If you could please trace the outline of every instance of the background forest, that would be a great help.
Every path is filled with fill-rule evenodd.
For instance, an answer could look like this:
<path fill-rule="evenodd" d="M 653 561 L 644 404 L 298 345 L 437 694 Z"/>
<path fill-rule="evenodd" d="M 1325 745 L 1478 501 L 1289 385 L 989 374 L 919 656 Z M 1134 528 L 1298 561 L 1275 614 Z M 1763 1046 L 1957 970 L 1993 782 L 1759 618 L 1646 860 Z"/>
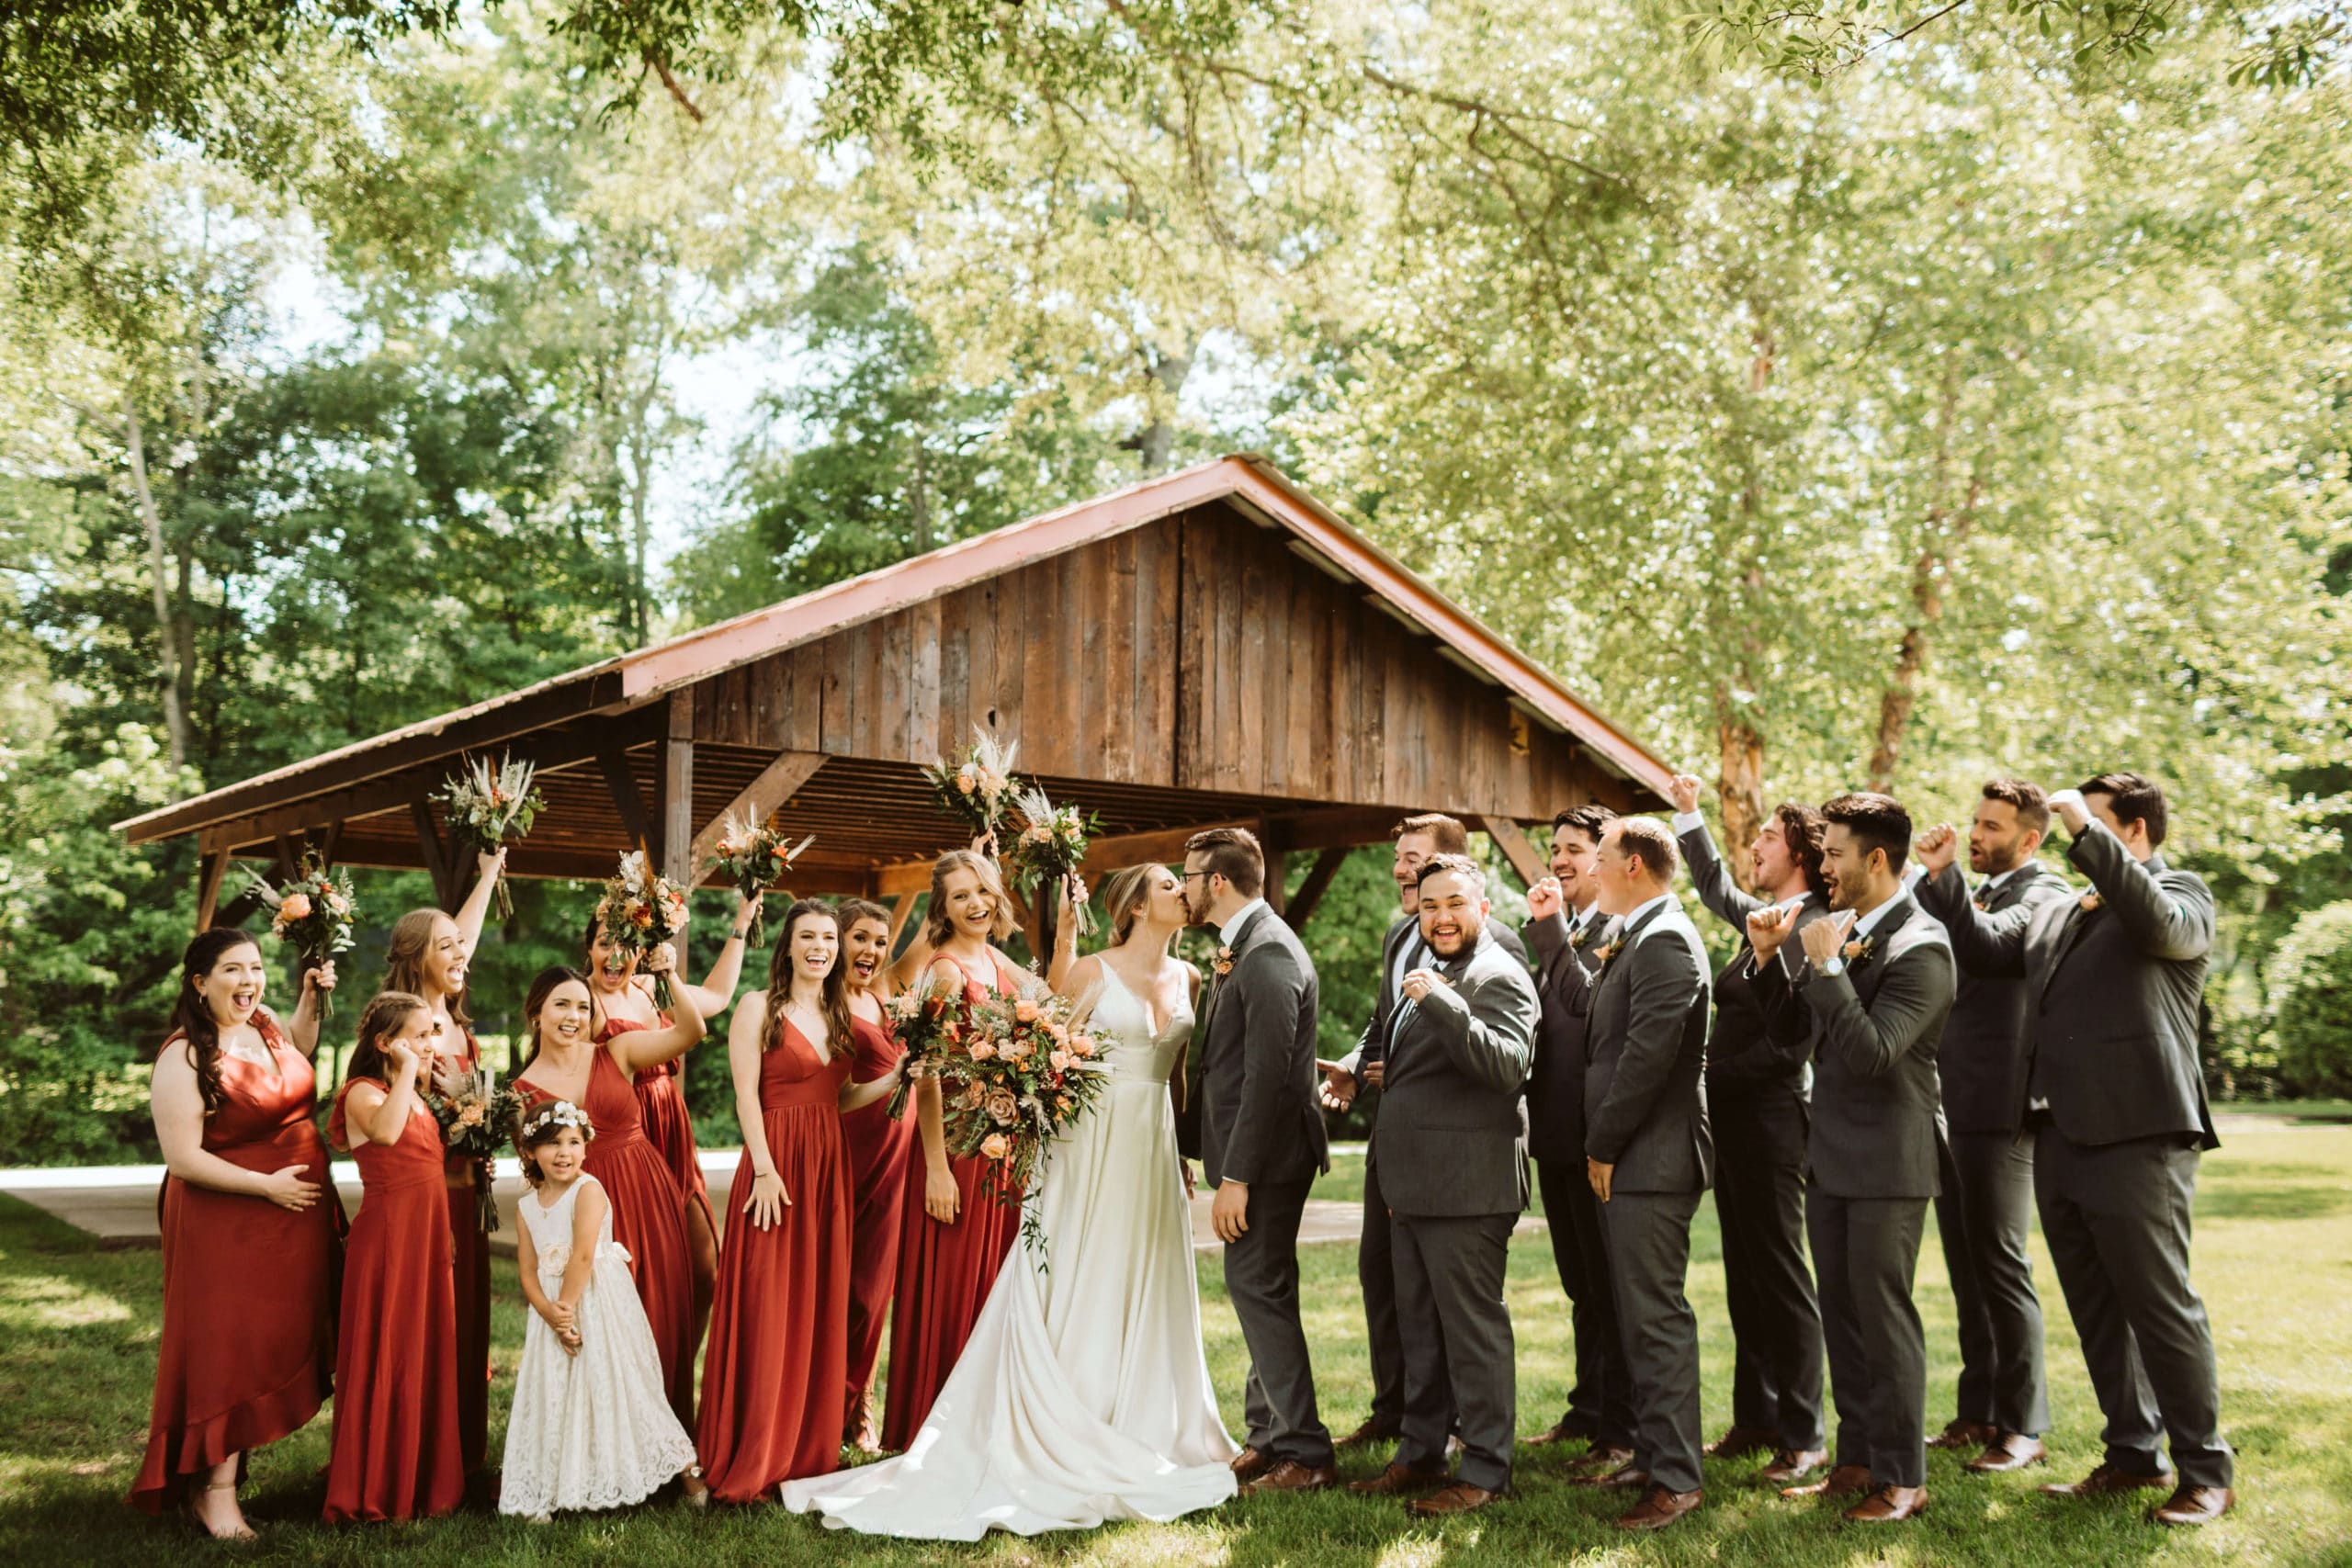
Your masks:
<path fill-rule="evenodd" d="M 2352 547 L 2352 102 L 2340 3 L 2246 11 L 2142 0 L 1797 11 L 1740 0 L 190 0 L 171 6 L 67 0 L 0 17 L 0 1141 L 9 1164 L 151 1156 L 143 1079 L 195 908 L 191 850 L 127 851 L 107 825 L 127 815 L 1223 450 L 1260 449 L 1676 763 L 1713 779 L 1720 829 L 1742 844 L 1771 801 L 1868 784 L 1962 821 L 1984 775 L 2012 770 L 2061 785 L 2112 765 L 2157 773 L 2177 797 L 2173 852 L 2213 880 L 2227 915 L 2210 993 L 2209 1076 L 2223 1096 L 2352 1091 L 2352 746 L 2346 704 Z M 1315 917 L 1329 1033 L 1352 1032 L 1393 897 L 1381 852 L 1363 852 Z M 529 972 L 571 953 L 585 891 L 531 884 L 476 961 L 476 1011 L 502 1030 Z M 365 994 L 390 918 L 430 897 L 424 876 L 360 875 L 368 923 L 345 983 Z M 724 1122 L 723 1057 L 701 1052 L 694 1103 Z"/>

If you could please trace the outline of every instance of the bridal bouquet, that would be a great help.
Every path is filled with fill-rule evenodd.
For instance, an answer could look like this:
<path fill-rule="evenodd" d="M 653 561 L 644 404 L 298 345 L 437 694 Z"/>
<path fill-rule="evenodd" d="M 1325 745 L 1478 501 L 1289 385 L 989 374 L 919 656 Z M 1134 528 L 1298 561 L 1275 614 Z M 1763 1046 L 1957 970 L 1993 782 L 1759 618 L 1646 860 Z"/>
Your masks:
<path fill-rule="evenodd" d="M 617 874 L 607 881 L 595 914 L 599 926 L 613 946 L 605 962 L 608 973 L 623 973 L 630 959 L 668 942 L 685 929 L 688 907 L 684 893 L 654 873 L 644 851 L 634 851 L 621 856 Z M 670 976 L 666 970 L 655 975 L 655 1006 L 667 1010 L 674 999 Z"/>
<path fill-rule="evenodd" d="M 941 1077 L 957 1070 L 970 1021 L 958 987 L 934 979 L 927 968 L 921 979 L 890 998 L 885 1007 L 892 1035 L 904 1050 L 906 1069 L 889 1102 L 887 1114 L 894 1121 L 902 1118 L 916 1079 L 923 1077 Z"/>
<path fill-rule="evenodd" d="M 1070 882 L 1078 931 L 1085 935 L 1094 930 L 1091 912 L 1074 882 L 1087 855 L 1090 836 L 1101 829 L 1099 817 L 1082 816 L 1076 807 L 1054 807 L 1042 785 L 1034 784 L 1015 795 L 1014 806 L 1025 823 L 1008 853 L 1009 867 L 1019 880 L 1036 883 L 1041 902 L 1048 902 L 1046 890 L 1057 883 Z"/>
<path fill-rule="evenodd" d="M 253 894 L 272 911 L 273 934 L 295 946 L 308 965 L 318 965 L 356 945 L 352 932 L 356 904 L 347 871 L 328 869 L 316 851 L 307 851 L 302 856 L 295 877 L 279 888 L 256 873 L 248 871 Z M 321 992 L 322 1017 L 332 1017 L 332 992 Z"/>
<path fill-rule="evenodd" d="M 432 797 L 447 806 L 458 836 L 478 853 L 492 853 L 528 834 L 537 814 L 547 808 L 544 796 L 535 788 L 535 764 L 509 756 L 493 771 L 485 758 L 473 758 L 463 772 L 446 780 L 442 790 Z M 513 908 L 507 883 L 502 876 L 495 891 L 500 918 L 512 919 Z"/>
<path fill-rule="evenodd" d="M 765 892 L 782 878 L 795 859 L 813 842 L 813 833 L 787 850 L 784 835 L 771 827 L 757 825 L 730 815 L 722 822 L 713 868 L 752 906 L 747 942 L 754 949 L 761 945 Z"/>
<path fill-rule="evenodd" d="M 941 811 L 963 823 L 971 832 L 977 848 L 984 840 L 992 854 L 996 831 L 1013 787 L 1012 768 L 1019 742 L 1001 745 L 993 735 L 976 726 L 974 745 L 958 764 L 940 761 L 923 769 Z"/>
<path fill-rule="evenodd" d="M 493 1184 L 495 1156 L 510 1144 L 518 1119 L 527 1103 L 514 1089 L 497 1087 L 494 1070 L 485 1066 L 456 1074 L 445 1093 L 425 1092 L 424 1098 L 440 1127 L 448 1152 L 471 1159 L 476 1163 L 477 1223 L 484 1235 L 497 1231 L 498 1220 Z"/>
<path fill-rule="evenodd" d="M 951 1074 L 963 1079 L 962 1093 L 949 1096 L 944 1105 L 946 1142 L 952 1155 L 978 1155 L 986 1163 L 988 1184 L 999 1202 L 1022 1205 L 1048 1145 L 1091 1110 L 1108 1077 L 1095 1038 L 1072 1023 L 1074 1004 L 1038 987 L 1026 994 L 990 996 L 970 1007 L 961 1057 Z M 1044 1240 L 1034 1210 L 1023 1214 L 1022 1234 L 1033 1252 L 1042 1256 Z"/>

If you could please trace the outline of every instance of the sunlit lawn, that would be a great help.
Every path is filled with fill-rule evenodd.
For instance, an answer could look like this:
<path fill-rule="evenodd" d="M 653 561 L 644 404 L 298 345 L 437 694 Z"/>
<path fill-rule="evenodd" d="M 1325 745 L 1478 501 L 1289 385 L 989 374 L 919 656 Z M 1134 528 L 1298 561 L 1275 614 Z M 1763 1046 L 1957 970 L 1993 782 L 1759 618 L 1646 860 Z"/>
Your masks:
<path fill-rule="evenodd" d="M 2352 1543 L 2352 1129 L 2321 1126 L 2242 1132 L 2204 1167 L 2197 1272 L 2220 1333 L 2227 1430 L 2241 1452 L 2241 1511 L 2204 1533 L 2166 1533 L 2141 1520 L 2145 1498 L 2067 1506 L 2031 1495 L 2037 1476 L 1964 1480 L 1952 1455 L 1931 1460 L 1932 1510 L 1919 1525 L 1871 1535 L 1750 1483 L 1747 1464 L 1710 1465 L 1705 1512 L 1663 1538 L 1627 1541 L 1608 1526 L 1622 1500 L 1563 1486 L 1549 1457 L 1523 1462 L 1518 1500 L 1444 1527 L 1410 1524 L 1394 1504 L 1338 1495 L 1243 1503 L 1172 1527 L 1125 1527 L 1032 1541 L 999 1537 L 979 1547 L 908 1546 L 841 1536 L 770 1507 L 696 1516 L 669 1505 L 537 1528 L 481 1514 L 412 1527 L 334 1530 L 317 1524 L 328 1421 L 256 1456 L 247 1509 L 265 1532 L 257 1546 L 219 1549 L 121 1506 L 143 1442 L 158 1299 L 158 1253 L 109 1249 L 14 1201 L 0 1200 L 0 1563 L 187 1561 L 710 1564 L 723 1562 L 1280 1564 L 1407 1565 L 1557 1562 L 1821 1565 L 2201 1562 L 2351 1562 Z M 1327 1417 L 1336 1427 L 1362 1416 L 1367 1375 L 1351 1247 L 1310 1249 L 1308 1301 Z M 1567 1323 L 1540 1238 L 1514 1247 L 1511 1295 L 1521 1348 L 1521 1430 L 1534 1430 L 1558 1414 L 1569 1363 Z M 2098 1420 L 2064 1310 L 2052 1301 L 2051 1359 L 2058 1419 L 2055 1473 L 2073 1474 L 2096 1461 Z M 1711 1213 L 1704 1214 L 1690 1284 L 1703 1325 L 1708 1426 L 1727 1416 L 1730 1347 Z M 1955 1366 L 1949 1296 L 1931 1238 L 1920 1291 L 1936 1357 L 1930 1421 L 1947 1416 Z M 1239 1342 L 1212 1258 L 1201 1269 L 1212 1368 L 1238 1420 Z M 511 1266 L 501 1265 L 500 1359 L 511 1360 L 523 1324 Z M 1361 1168 L 1343 1159 L 1331 1191 L 1349 1196 Z M 1369 1473 L 1379 1456 L 1358 1455 L 1348 1472 Z"/>

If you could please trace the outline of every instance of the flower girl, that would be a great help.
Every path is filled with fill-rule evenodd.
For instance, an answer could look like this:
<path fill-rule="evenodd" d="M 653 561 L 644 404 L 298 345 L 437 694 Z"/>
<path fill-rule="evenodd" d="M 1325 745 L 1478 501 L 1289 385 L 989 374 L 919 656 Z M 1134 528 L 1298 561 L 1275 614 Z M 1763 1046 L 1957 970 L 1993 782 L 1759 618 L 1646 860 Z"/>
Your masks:
<path fill-rule="evenodd" d="M 582 1164 L 593 1128 L 582 1111 L 568 1101 L 549 1101 L 525 1111 L 516 1138 L 525 1175 L 534 1190 L 519 1201 L 523 1290 L 532 1312 L 506 1436 L 500 1511 L 544 1520 L 555 1510 L 605 1509 L 640 1502 L 673 1476 L 683 1476 L 688 1502 L 700 1506 L 708 1499 L 693 1442 L 670 1408 L 652 1331 L 630 1277 L 628 1254 L 613 1241 L 610 1201 Z"/>

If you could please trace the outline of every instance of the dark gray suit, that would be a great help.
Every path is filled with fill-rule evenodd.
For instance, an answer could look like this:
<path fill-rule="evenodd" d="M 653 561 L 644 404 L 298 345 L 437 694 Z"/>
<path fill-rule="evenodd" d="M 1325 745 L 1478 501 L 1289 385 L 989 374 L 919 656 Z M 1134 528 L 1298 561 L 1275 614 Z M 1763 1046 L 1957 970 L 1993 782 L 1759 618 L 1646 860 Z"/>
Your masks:
<path fill-rule="evenodd" d="M 1457 1421 L 1464 1447 L 1457 1478 L 1489 1492 L 1510 1485 L 1515 1417 L 1515 1350 L 1504 1291 L 1510 1234 L 1529 1193 L 1519 1104 L 1540 1008 L 1528 973 L 1487 928 L 1473 950 L 1438 970 L 1450 983 L 1398 1008 L 1388 1044 L 1382 1113 L 1374 1135 L 1393 1227 L 1396 1292 L 1406 1366 L 1404 1429 L 1396 1461 L 1423 1470 L 1442 1465 Z"/>
<path fill-rule="evenodd" d="M 2199 1009 L 2214 927 L 2213 898 L 2202 880 L 2155 857 L 2140 863 L 2109 829 L 2094 820 L 2071 843 L 2068 862 L 2090 879 L 2099 908 L 2069 899 L 2041 906 L 2022 921 L 1985 916 L 1951 894 L 1952 873 L 1936 888 L 1936 911 L 1949 922 L 1961 961 L 1975 973 L 2025 979 L 2030 1012 L 2026 1120 L 2034 1135 L 2035 1182 L 2041 1219 L 2104 1416 L 2108 1462 L 2140 1474 L 2162 1471 L 2165 1438 L 2183 1484 L 2229 1486 L 2233 1456 L 2219 1431 L 2218 1371 L 2206 1309 L 2189 1280 L 2190 1219 L 2199 1152 L 2216 1145 L 2197 1053 Z"/>
<path fill-rule="evenodd" d="M 1958 1317 L 1962 1363 L 1957 1392 L 1956 1418 L 2014 1433 L 2040 1436 L 2049 1426 L 2043 1323 L 2028 1250 L 2033 1207 L 2033 1162 L 2030 1145 L 2020 1137 L 2030 996 L 2024 978 L 1976 975 L 1963 964 L 1938 1061 L 1942 1086 L 1941 1190 L 1935 1211 Z M 1975 908 L 1994 920 L 2024 924 L 2041 906 L 2070 898 L 2073 889 L 2040 863 L 2029 861 L 1975 899 Z M 1956 867 L 1915 889 L 1921 907 L 1939 918 L 1971 897 Z"/>
<path fill-rule="evenodd" d="M 1806 1258 L 1804 1183 L 1810 1077 L 1804 1044 L 1774 1040 L 1747 976 L 1747 919 L 1768 902 L 1736 886 L 1703 823 L 1678 839 L 1702 904 L 1733 929 L 1741 944 L 1713 980 L 1714 1020 L 1707 1054 L 1708 1110 L 1720 1174 L 1713 1193 L 1719 1218 L 1727 1305 L 1736 1341 L 1732 1417 L 1736 1427 L 1774 1432 L 1782 1449 L 1803 1452 L 1824 1446 L 1824 1339 L 1814 1277 Z M 1813 893 L 1798 907 L 1791 936 L 1829 911 L 1826 897 Z"/>
<path fill-rule="evenodd" d="M 1360 1285 L 1364 1301 L 1368 1350 L 1373 1380 L 1372 1417 L 1386 1429 L 1401 1430 L 1405 1404 L 1405 1355 L 1398 1329 L 1395 1263 L 1389 1211 L 1382 1196 L 1377 1168 L 1368 1145 L 1358 1262 Z M 1396 976 L 1399 953 L 1421 947 L 1417 917 L 1402 914 L 1389 928 L 1384 939 L 1374 1010 L 1347 1064 L 1360 1077 L 1365 1066 L 1383 1061 L 1396 1004 Z M 1366 1118 L 1372 1121 L 1377 1110 L 1379 1090 L 1366 1088 Z"/>
<path fill-rule="evenodd" d="M 1838 976 L 1820 975 L 1790 948 L 1754 974 L 1758 995 L 1775 1036 L 1807 1040 L 1816 1066 L 1808 1150 L 1808 1219 L 1838 1418 L 1834 1463 L 1867 1466 L 1876 1484 L 1925 1485 L 1926 1348 L 1912 1290 L 1928 1205 L 1938 1190 L 1939 1044 L 1956 989 L 1956 966 L 1945 931 L 1900 893 L 1869 932 L 1849 943 L 1865 948 Z M 1792 985 L 1788 965 L 1801 965 Z"/>
<path fill-rule="evenodd" d="M 1525 1100 L 1529 1122 L 1528 1151 L 1533 1156 L 1555 1266 L 1571 1306 L 1576 1375 L 1562 1426 L 1583 1425 L 1605 1446 L 1632 1448 L 1634 1435 L 1631 1390 L 1616 1314 L 1600 1208 L 1588 1179 L 1584 1141 L 1584 1081 L 1594 976 L 1589 955 L 1605 942 L 1614 920 L 1597 914 L 1573 932 L 1564 912 L 1528 924 L 1525 936 L 1536 957 L 1536 987 L 1542 1012 Z"/>
<path fill-rule="evenodd" d="M 1695 930 L 1672 897 L 1627 922 L 1597 979 L 1592 1001 L 1585 1090 L 1587 1153 L 1590 1159 L 1614 1167 L 1611 1199 L 1600 1207 L 1635 1413 L 1635 1465 L 1675 1493 L 1701 1488 L 1702 1439 L 1696 1319 L 1685 1294 L 1690 1220 L 1712 1177 L 1713 1159 L 1703 1079 L 1709 1007 L 1706 957 Z"/>
<path fill-rule="evenodd" d="M 1231 970 L 1212 981 L 1203 1021 L 1204 1179 L 1212 1186 L 1238 1180 L 1249 1186 L 1248 1231 L 1224 1249 L 1224 1278 L 1251 1359 L 1246 1400 L 1250 1446 L 1274 1458 L 1318 1469 L 1334 1462 L 1332 1443 L 1318 1416 L 1306 1338 L 1301 1322 L 1295 1236 L 1315 1175 L 1328 1168 L 1328 1146 L 1317 1099 L 1316 1039 L 1317 981 L 1312 962 L 1288 926 L 1267 908 L 1248 914 L 1233 941 Z"/>

